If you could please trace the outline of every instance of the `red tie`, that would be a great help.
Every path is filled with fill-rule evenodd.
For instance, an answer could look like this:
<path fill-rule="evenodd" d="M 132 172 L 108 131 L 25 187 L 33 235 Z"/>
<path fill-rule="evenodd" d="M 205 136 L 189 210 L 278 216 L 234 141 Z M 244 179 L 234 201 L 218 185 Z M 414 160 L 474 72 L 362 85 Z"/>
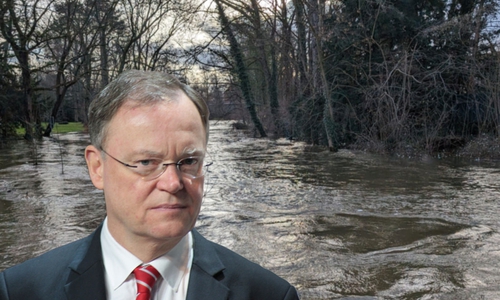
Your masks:
<path fill-rule="evenodd" d="M 157 280 L 160 276 L 160 274 L 153 266 L 149 265 L 142 265 L 135 268 L 133 272 L 136 278 L 137 286 L 137 293 L 136 300 L 150 300 L 151 292 L 152 288 Z"/>

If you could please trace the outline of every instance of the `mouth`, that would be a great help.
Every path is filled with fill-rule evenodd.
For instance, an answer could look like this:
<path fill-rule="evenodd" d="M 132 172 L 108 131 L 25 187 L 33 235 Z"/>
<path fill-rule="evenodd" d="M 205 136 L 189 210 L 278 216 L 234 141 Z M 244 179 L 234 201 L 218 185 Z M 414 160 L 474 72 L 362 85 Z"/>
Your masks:
<path fill-rule="evenodd" d="M 157 206 L 156 206 L 151 209 L 156 210 L 176 210 L 185 209 L 189 206 L 181 204 L 162 204 Z"/>

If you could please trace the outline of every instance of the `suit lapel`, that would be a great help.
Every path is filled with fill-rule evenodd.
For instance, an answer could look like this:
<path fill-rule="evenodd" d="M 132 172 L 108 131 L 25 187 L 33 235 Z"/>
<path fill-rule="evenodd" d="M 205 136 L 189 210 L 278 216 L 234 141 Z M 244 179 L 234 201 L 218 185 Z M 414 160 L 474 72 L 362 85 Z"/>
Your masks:
<path fill-rule="evenodd" d="M 207 273 L 197 265 L 193 264 L 191 271 L 190 278 L 186 300 L 196 300 L 203 299 L 220 300 L 224 300 L 228 299 L 229 289 L 221 283 L 211 275 Z"/>
<path fill-rule="evenodd" d="M 69 267 L 69 275 L 65 288 L 68 299 L 75 300 L 105 300 L 106 298 L 104 271 L 100 238 L 101 226 L 83 242 L 75 255 L 75 258 Z M 187 300 L 209 299 L 218 300 L 224 300 L 228 299 L 230 289 L 219 281 L 222 276 L 222 272 L 225 268 L 213 246 L 195 230 L 192 230 L 194 243 L 193 250 L 194 254 L 187 295 Z"/>
<path fill-rule="evenodd" d="M 100 239 L 101 225 L 93 234 L 88 237 L 78 250 L 73 261 L 69 266 L 69 276 L 65 288 L 68 299 L 75 300 L 85 300 L 89 299 L 96 300 L 105 300 L 106 298 L 104 271 Z"/>
<path fill-rule="evenodd" d="M 204 239 L 196 230 L 192 230 L 194 243 L 193 249 L 194 253 L 193 262 L 189 282 L 187 296 L 187 300 L 209 299 L 218 300 L 223 300 L 228 299 L 230 289 L 219 281 L 219 279 L 225 267 L 218 257 L 217 253 L 208 240 Z"/>

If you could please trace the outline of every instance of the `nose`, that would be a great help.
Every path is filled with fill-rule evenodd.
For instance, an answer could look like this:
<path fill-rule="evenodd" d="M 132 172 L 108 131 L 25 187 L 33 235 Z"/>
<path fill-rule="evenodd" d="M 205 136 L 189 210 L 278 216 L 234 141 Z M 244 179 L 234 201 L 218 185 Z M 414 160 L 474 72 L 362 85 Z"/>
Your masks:
<path fill-rule="evenodd" d="M 182 177 L 175 164 L 170 164 L 172 165 L 167 165 L 165 170 L 163 174 L 158 177 L 157 186 L 158 189 L 166 191 L 170 193 L 174 194 L 183 189 L 184 185 L 182 181 Z"/>

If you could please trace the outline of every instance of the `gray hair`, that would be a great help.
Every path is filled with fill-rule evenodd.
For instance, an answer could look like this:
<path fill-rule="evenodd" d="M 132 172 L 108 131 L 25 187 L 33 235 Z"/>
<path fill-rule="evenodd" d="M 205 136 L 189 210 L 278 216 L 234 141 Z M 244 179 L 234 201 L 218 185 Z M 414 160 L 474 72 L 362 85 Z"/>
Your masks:
<path fill-rule="evenodd" d="M 197 92 L 170 74 L 160 72 L 150 71 L 129 70 L 122 73 L 114 80 L 106 86 L 90 104 L 88 114 L 88 126 L 91 142 L 94 146 L 101 149 L 106 138 L 108 124 L 122 105 L 129 102 L 133 102 L 139 105 L 152 105 L 164 101 L 174 101 L 180 92 L 185 94 L 196 106 L 201 117 L 208 141 L 209 123 L 209 111 L 205 102 Z"/>

